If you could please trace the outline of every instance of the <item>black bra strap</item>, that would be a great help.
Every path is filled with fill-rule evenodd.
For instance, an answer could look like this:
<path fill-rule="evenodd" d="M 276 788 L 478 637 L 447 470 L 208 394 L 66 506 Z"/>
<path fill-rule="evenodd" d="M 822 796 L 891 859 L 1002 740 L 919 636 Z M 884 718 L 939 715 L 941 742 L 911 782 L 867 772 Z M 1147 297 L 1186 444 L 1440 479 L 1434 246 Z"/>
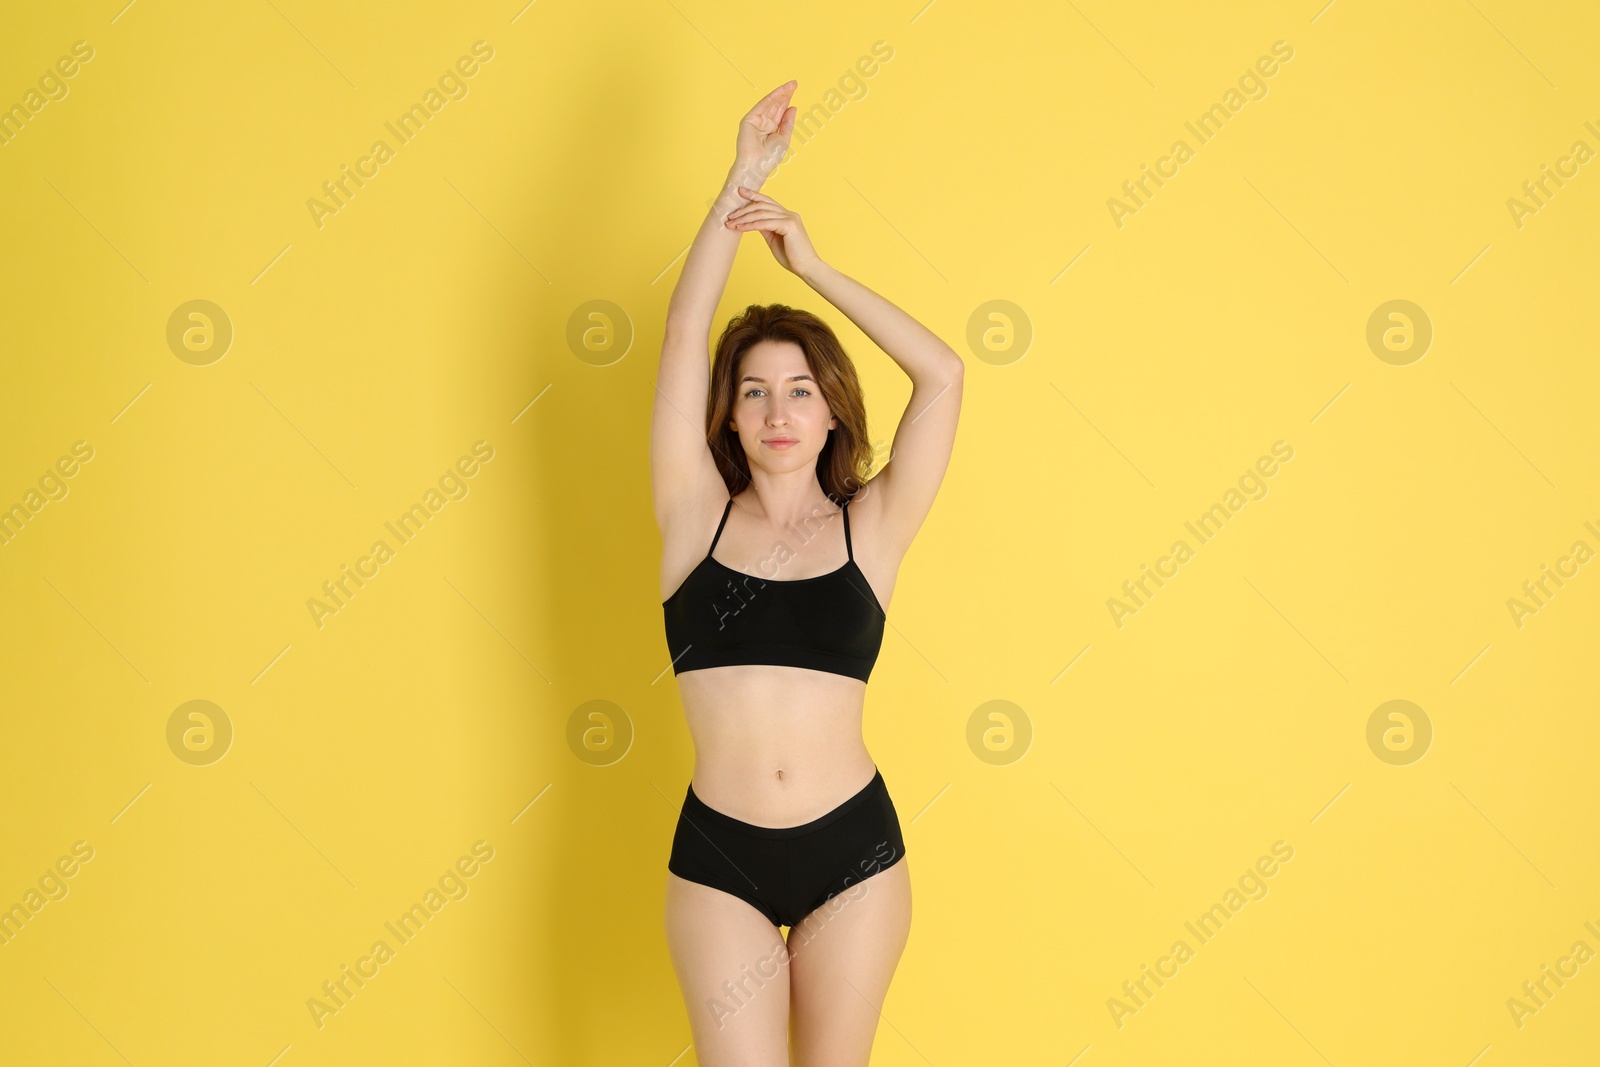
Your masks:
<path fill-rule="evenodd" d="M 712 554 L 731 511 L 732 503 L 732 497 L 730 497 L 719 525 L 707 553 L 708 559 Z"/>
<path fill-rule="evenodd" d="M 844 528 L 847 547 L 847 559 L 853 562 L 853 550 L 851 542 L 849 521 L 848 516 L 848 507 L 849 501 L 847 500 L 842 507 L 842 512 L 844 520 Z"/>

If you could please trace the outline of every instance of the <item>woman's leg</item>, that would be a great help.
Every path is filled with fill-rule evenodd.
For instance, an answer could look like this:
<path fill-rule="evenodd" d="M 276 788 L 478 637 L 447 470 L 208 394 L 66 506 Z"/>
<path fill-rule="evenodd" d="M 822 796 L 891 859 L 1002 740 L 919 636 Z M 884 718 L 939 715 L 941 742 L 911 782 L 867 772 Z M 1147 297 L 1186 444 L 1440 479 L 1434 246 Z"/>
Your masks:
<path fill-rule="evenodd" d="M 697 1059 L 701 1067 L 788 1067 L 787 1034 L 790 995 L 789 950 L 778 928 L 749 903 L 726 892 L 667 873 L 665 924 L 669 951 L 688 1012 Z"/>
<path fill-rule="evenodd" d="M 886 992 L 909 937 L 912 905 L 908 858 L 903 857 L 888 868 L 871 875 L 822 905 L 789 932 L 793 1067 L 850 1067 L 867 1065 Z"/>

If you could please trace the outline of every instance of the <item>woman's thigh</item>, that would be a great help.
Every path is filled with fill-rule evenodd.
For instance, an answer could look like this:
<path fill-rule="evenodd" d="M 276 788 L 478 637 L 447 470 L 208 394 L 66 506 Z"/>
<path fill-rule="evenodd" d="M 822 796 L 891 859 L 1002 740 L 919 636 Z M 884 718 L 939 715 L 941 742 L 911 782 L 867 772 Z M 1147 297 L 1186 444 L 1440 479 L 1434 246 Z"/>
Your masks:
<path fill-rule="evenodd" d="M 788 942 L 793 1067 L 867 1065 L 886 992 L 908 940 L 912 914 L 911 888 L 907 857 L 864 880 L 820 906 L 790 931 Z"/>
<path fill-rule="evenodd" d="M 687 1009 L 698 1062 L 703 1067 L 789 1067 L 787 1051 L 790 989 L 788 948 L 778 928 L 750 904 L 726 892 L 667 873 L 665 920 L 668 948 Z"/>

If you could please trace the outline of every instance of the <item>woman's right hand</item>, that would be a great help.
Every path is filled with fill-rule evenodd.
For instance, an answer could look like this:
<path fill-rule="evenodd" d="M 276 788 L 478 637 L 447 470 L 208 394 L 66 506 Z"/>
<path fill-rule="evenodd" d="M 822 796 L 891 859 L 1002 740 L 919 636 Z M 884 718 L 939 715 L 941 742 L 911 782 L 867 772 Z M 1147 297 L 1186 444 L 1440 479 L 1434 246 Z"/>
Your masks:
<path fill-rule="evenodd" d="M 754 230 L 762 234 L 780 265 L 803 278 L 821 262 L 797 212 L 789 211 L 771 197 L 742 186 L 736 192 L 748 202 L 730 213 L 724 225 L 738 232 Z"/>
<path fill-rule="evenodd" d="M 797 84 L 794 79 L 776 88 L 754 106 L 741 120 L 736 143 L 736 167 L 741 173 L 740 183 L 751 189 L 759 188 L 788 150 L 796 109 L 787 105 Z"/>

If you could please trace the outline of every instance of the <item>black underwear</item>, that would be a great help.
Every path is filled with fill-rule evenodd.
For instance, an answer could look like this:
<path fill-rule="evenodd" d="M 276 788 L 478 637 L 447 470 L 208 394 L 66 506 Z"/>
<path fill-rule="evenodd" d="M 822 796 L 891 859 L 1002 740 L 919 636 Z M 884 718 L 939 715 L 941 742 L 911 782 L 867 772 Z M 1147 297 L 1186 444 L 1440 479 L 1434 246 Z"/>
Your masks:
<path fill-rule="evenodd" d="M 863 789 L 830 811 L 809 822 L 789 827 L 765 827 L 746 823 L 707 806 L 689 787 L 677 824 L 667 870 L 682 878 L 721 890 L 749 903 L 777 927 L 793 927 L 828 899 L 900 861 L 906 851 L 897 815 L 880 770 L 873 778 Z"/>

